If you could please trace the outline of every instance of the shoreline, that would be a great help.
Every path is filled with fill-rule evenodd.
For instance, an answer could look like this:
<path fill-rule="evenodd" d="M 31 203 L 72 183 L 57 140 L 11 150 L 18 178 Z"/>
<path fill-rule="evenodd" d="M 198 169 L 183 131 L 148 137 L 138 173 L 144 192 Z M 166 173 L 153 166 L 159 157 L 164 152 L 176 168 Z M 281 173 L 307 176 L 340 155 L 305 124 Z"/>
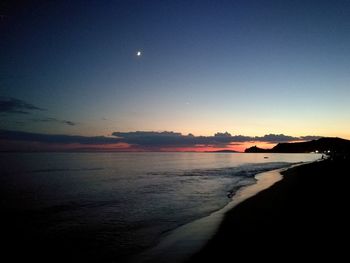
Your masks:
<path fill-rule="evenodd" d="M 347 211 L 348 203 L 345 197 L 348 184 L 345 175 L 348 170 L 348 165 L 346 161 L 323 160 L 297 166 L 283 171 L 283 180 L 278 182 L 241 203 L 226 213 L 224 219 L 215 235 L 197 254 L 190 258 L 189 262 L 203 262 L 203 260 L 217 260 L 221 258 L 249 259 L 251 255 L 258 256 L 262 260 L 278 260 L 283 262 L 284 258 L 299 260 L 306 257 L 321 258 L 332 255 L 333 259 L 346 256 L 345 243 L 342 243 L 339 237 L 348 238 L 349 229 Z"/>
<path fill-rule="evenodd" d="M 186 262 L 194 255 L 203 249 L 206 245 L 216 234 L 227 212 L 228 212 L 241 203 L 250 198 L 267 189 L 284 178 L 283 177 L 282 173 L 287 170 L 291 169 L 295 167 L 307 164 L 307 163 L 295 163 L 288 167 L 263 172 L 255 175 L 256 183 L 240 188 L 226 205 L 222 208 L 205 217 L 196 220 L 179 227 L 170 232 L 167 236 L 163 237 L 158 245 L 147 250 L 131 260 L 132 263 L 151 262 L 177 262 Z"/>

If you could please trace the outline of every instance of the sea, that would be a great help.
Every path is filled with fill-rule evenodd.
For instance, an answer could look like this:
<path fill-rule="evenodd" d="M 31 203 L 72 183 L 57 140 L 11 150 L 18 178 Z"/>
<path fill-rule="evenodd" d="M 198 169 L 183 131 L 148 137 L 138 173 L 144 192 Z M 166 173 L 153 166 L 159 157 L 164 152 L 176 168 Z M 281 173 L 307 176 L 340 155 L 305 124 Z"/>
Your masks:
<path fill-rule="evenodd" d="M 155 153 L 116 153 L 0 153 L 0 185 L 2 220 L 1 225 L 3 236 L 7 239 L 7 251 L 22 251 L 28 258 L 33 257 L 39 261 L 53 262 L 55 258 L 60 262 L 141 262 L 145 252 L 157 246 L 176 230 L 199 219 L 204 218 L 221 209 L 234 200 L 236 192 L 243 187 L 248 187 L 256 183 L 256 175 L 266 171 L 288 167 L 298 163 L 315 161 L 322 156 L 315 154 L 269 154 L 239 153 Z M 14 260 L 24 254 L 11 253 Z"/>

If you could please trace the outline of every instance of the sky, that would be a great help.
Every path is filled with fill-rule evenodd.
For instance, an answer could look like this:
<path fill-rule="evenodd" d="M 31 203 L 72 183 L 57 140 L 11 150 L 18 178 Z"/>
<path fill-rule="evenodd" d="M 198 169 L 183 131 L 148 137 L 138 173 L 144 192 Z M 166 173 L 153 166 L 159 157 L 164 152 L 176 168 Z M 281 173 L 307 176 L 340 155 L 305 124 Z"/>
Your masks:
<path fill-rule="evenodd" d="M 150 150 L 192 150 L 231 149 L 242 150 L 251 145 L 268 147 L 279 142 L 297 141 L 324 136 L 350 138 L 350 87 L 350 1 L 154 1 L 102 1 L 14 1 L 4 0 L 0 6 L 0 139 L 3 149 L 83 149 Z"/>

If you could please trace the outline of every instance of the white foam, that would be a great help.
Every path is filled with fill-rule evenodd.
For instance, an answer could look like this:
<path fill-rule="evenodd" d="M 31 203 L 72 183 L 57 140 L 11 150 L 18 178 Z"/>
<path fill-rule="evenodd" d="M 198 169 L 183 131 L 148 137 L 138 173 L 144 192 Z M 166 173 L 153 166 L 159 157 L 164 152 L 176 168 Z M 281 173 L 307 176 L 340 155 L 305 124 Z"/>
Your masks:
<path fill-rule="evenodd" d="M 194 221 L 184 225 L 176 229 L 163 238 L 157 246 L 143 253 L 132 262 L 177 262 L 177 263 L 186 261 L 191 256 L 200 250 L 210 239 L 217 232 L 218 228 L 224 217 L 225 213 L 243 201 L 270 187 L 283 178 L 281 172 L 289 168 L 282 168 L 257 174 L 255 177 L 257 181 L 255 184 L 240 188 L 230 202 L 223 208 L 213 213 L 208 216 Z M 301 164 L 291 166 L 294 167 Z"/>

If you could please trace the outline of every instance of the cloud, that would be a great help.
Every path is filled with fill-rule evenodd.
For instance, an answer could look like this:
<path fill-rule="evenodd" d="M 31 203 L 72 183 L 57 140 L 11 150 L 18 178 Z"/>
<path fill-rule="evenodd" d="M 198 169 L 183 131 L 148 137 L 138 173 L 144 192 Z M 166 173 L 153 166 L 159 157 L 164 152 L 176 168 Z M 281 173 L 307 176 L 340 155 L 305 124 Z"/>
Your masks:
<path fill-rule="evenodd" d="M 13 98 L 0 97 L 0 113 L 10 113 L 25 114 L 29 114 L 31 110 L 32 111 L 35 110 L 44 111 L 45 109 L 35 106 L 22 100 L 17 99 Z"/>
<path fill-rule="evenodd" d="M 134 132 L 115 132 L 111 134 L 118 138 L 122 141 L 130 144 L 144 146 L 148 146 L 152 147 L 157 146 L 157 147 L 162 146 L 176 146 L 191 145 L 195 145 L 199 138 L 200 137 L 188 136 L 184 136 L 180 133 L 172 132 L 157 132 L 149 131 L 151 132 L 143 131 L 138 131 Z"/>
<path fill-rule="evenodd" d="M 261 141 L 266 142 L 277 143 L 284 142 L 299 141 L 303 139 L 300 137 L 295 137 L 289 136 L 282 134 L 268 134 L 270 135 L 265 135 L 261 137 L 255 137 L 256 139 L 256 141 Z M 318 138 L 320 138 L 319 136 Z"/>
<path fill-rule="evenodd" d="M 77 124 L 75 122 L 64 120 L 62 120 L 60 121 L 66 124 L 71 126 L 75 126 Z"/>
<path fill-rule="evenodd" d="M 62 120 L 54 118 L 44 118 L 40 119 L 32 119 L 32 121 L 37 122 L 53 122 L 60 123 L 68 125 L 73 126 L 77 125 L 77 123 L 70 121 L 66 120 Z"/>
<path fill-rule="evenodd" d="M 0 113 L 2 113 L 29 114 L 33 111 L 44 111 L 47 109 L 40 108 L 36 106 L 21 100 L 9 97 L 0 97 Z M 31 121 L 36 122 L 53 122 L 65 124 L 70 126 L 74 126 L 78 124 L 77 123 L 72 121 L 66 120 L 64 120 L 48 117 L 44 118 L 41 118 L 31 119 Z"/>
<path fill-rule="evenodd" d="M 227 132 L 221 133 L 222 132 L 218 132 L 213 135 L 216 137 L 231 137 L 232 135 L 231 134 Z"/>
<path fill-rule="evenodd" d="M 0 140 L 18 141 L 37 142 L 44 143 L 67 144 L 71 144 L 75 143 L 80 144 L 86 144 L 90 145 L 99 144 L 112 144 L 120 142 L 120 139 L 111 137 L 99 136 L 95 136 L 89 137 L 85 136 L 65 135 L 45 134 L 25 132 L 18 131 L 0 130 Z"/>
<path fill-rule="evenodd" d="M 198 147 L 226 148 L 248 142 L 265 142 L 272 143 L 302 141 L 309 139 L 316 139 L 321 137 L 315 136 L 296 137 L 280 134 L 272 134 L 253 137 L 249 136 L 237 135 L 233 136 L 227 132 L 223 133 L 217 133 L 213 136 L 195 136 L 191 134 L 183 135 L 181 133 L 164 131 L 166 132 L 141 131 L 131 132 L 113 132 L 113 137 L 99 136 L 83 136 L 33 133 L 18 131 L 0 130 L 0 140 L 4 141 L 29 142 L 37 142 L 47 144 L 66 145 L 70 144 L 91 145 L 99 145 L 102 147 L 109 147 L 113 144 L 122 144 L 128 147 L 129 150 L 155 150 Z"/>
<path fill-rule="evenodd" d="M 266 142 L 275 143 L 297 141 L 307 140 L 302 137 L 297 137 L 289 136 L 281 134 L 278 135 L 274 134 L 265 135 L 261 137 L 257 136 L 255 137 L 240 135 L 233 136 L 227 132 L 221 133 L 220 131 L 213 136 L 193 136 L 192 134 L 186 135 L 182 135 L 181 133 L 171 132 L 135 131 L 137 132 L 115 132 L 111 134 L 117 137 L 122 141 L 130 144 L 148 147 L 159 146 L 169 147 L 184 146 L 207 145 L 226 145 L 234 143 L 253 142 Z M 308 138 L 314 138 L 312 139 L 321 138 L 318 136 L 308 136 Z"/>

